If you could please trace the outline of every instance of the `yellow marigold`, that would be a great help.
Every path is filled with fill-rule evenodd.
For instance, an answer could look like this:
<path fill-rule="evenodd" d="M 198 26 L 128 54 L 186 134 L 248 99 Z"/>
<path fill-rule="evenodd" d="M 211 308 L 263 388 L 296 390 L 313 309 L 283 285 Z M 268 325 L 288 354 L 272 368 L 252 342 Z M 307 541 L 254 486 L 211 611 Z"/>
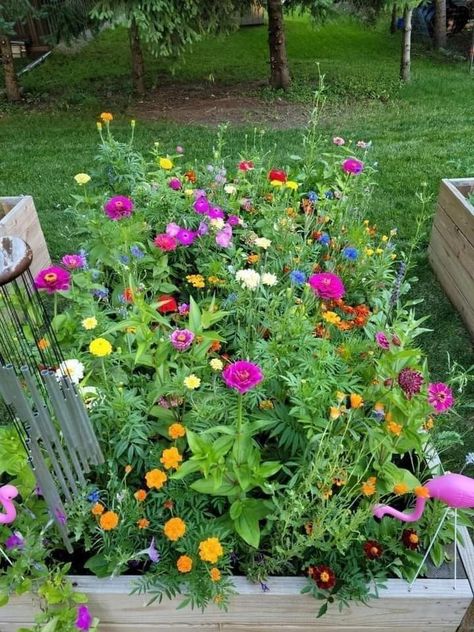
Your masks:
<path fill-rule="evenodd" d="M 79 173 L 74 176 L 74 179 L 78 185 L 84 185 L 88 183 L 91 179 L 91 178 L 88 174 L 84 173 Z"/>
<path fill-rule="evenodd" d="M 38 341 L 37 345 L 40 350 L 45 350 L 49 348 L 50 346 L 50 344 L 48 340 L 44 338 L 42 338 Z"/>
<path fill-rule="evenodd" d="M 119 522 L 119 517 L 117 513 L 113 511 L 107 511 L 101 515 L 99 523 L 101 528 L 105 531 L 113 530 L 118 526 Z"/>
<path fill-rule="evenodd" d="M 191 374 L 185 378 L 183 382 L 187 389 L 194 390 L 198 388 L 201 384 L 201 379 L 194 374 Z"/>
<path fill-rule="evenodd" d="M 297 190 L 299 186 L 299 184 L 295 181 L 288 180 L 286 183 L 286 188 L 288 188 L 292 190 Z"/>
<path fill-rule="evenodd" d="M 88 317 L 84 319 L 83 319 L 81 323 L 83 328 L 87 330 L 92 330 L 96 328 L 98 323 L 96 317 L 92 316 L 93 317 Z"/>
<path fill-rule="evenodd" d="M 179 453 L 176 447 L 171 447 L 171 448 L 163 450 L 162 455 L 160 461 L 163 465 L 165 469 L 178 469 L 180 463 L 183 459 L 182 455 Z"/>
<path fill-rule="evenodd" d="M 389 432 L 398 436 L 401 434 L 402 430 L 402 425 L 399 424 L 393 421 L 389 421 L 387 424 L 387 429 Z"/>
<path fill-rule="evenodd" d="M 215 564 L 217 561 L 224 553 L 221 543 L 217 537 L 212 537 L 200 542 L 199 547 L 199 556 L 202 561 L 209 562 Z"/>
<path fill-rule="evenodd" d="M 423 426 L 424 430 L 428 431 L 432 429 L 434 426 L 434 421 L 432 417 L 430 417 L 424 422 Z"/>
<path fill-rule="evenodd" d="M 213 285 L 216 285 L 224 283 L 225 281 L 216 276 L 209 276 L 208 278 L 208 282 Z"/>
<path fill-rule="evenodd" d="M 147 495 L 148 495 L 146 491 L 142 489 L 138 490 L 134 493 L 134 495 L 135 499 L 139 502 L 143 502 L 147 497 Z"/>
<path fill-rule="evenodd" d="M 146 518 L 142 518 L 137 521 L 137 525 L 139 529 L 145 529 L 149 527 L 150 523 L 150 521 Z"/>
<path fill-rule="evenodd" d="M 110 122 L 113 120 L 113 116 L 111 113 L 107 112 L 102 112 L 100 115 L 101 120 L 104 122 Z"/>
<path fill-rule="evenodd" d="M 269 183 L 273 186 L 276 187 L 282 187 L 284 183 L 279 180 L 273 180 Z"/>
<path fill-rule="evenodd" d="M 330 407 L 329 412 L 329 416 L 331 420 L 335 420 L 339 418 L 341 416 L 342 412 L 341 408 L 339 407 Z"/>
<path fill-rule="evenodd" d="M 198 288 L 204 288 L 205 286 L 205 280 L 203 276 L 199 274 L 194 274 L 192 275 L 188 275 L 187 274 L 186 279 L 193 287 Z"/>
<path fill-rule="evenodd" d="M 179 572 L 183 573 L 187 573 L 191 571 L 193 565 L 193 561 L 189 556 L 185 555 L 181 555 L 178 559 L 176 565 Z"/>
<path fill-rule="evenodd" d="M 151 489 L 153 488 L 157 489 L 161 489 L 166 481 L 167 481 L 167 477 L 166 473 L 159 469 L 154 469 L 146 473 L 145 478 L 147 486 Z"/>
<path fill-rule="evenodd" d="M 370 496 L 373 495 L 376 491 L 376 481 L 377 481 L 376 477 L 369 477 L 362 485 L 361 489 L 362 493 L 366 496 Z"/>
<path fill-rule="evenodd" d="M 166 158 L 161 157 L 159 160 L 159 165 L 162 169 L 167 170 L 168 170 L 172 169 L 173 165 L 173 163 L 169 158 L 165 157 Z"/>
<path fill-rule="evenodd" d="M 210 575 L 211 579 L 213 582 L 217 582 L 221 580 L 221 573 L 219 569 L 215 567 L 212 567 L 210 571 Z"/>
<path fill-rule="evenodd" d="M 430 498 L 430 496 L 429 489 L 425 486 L 416 486 L 414 490 L 415 495 L 418 497 L 426 498 Z"/>
<path fill-rule="evenodd" d="M 220 359 L 216 358 L 212 358 L 209 364 L 214 371 L 219 372 L 223 370 L 223 363 Z"/>
<path fill-rule="evenodd" d="M 96 516 L 99 516 L 103 514 L 105 510 L 105 507 L 100 503 L 95 503 L 92 508 L 91 511 L 92 514 Z"/>
<path fill-rule="evenodd" d="M 350 400 L 351 408 L 359 408 L 363 406 L 363 398 L 358 394 L 352 393 L 350 396 Z"/>
<path fill-rule="evenodd" d="M 323 319 L 327 322 L 331 323 L 332 324 L 338 324 L 341 320 L 340 316 L 335 313 L 335 312 L 331 311 L 327 311 L 323 313 Z"/>
<path fill-rule="evenodd" d="M 382 248 L 376 248 L 375 253 L 378 254 L 382 254 L 384 252 Z"/>
<path fill-rule="evenodd" d="M 92 340 L 89 346 L 89 350 L 91 354 L 98 357 L 102 357 L 110 355 L 112 352 L 112 347 L 111 343 L 107 340 L 103 338 L 99 338 Z"/>
<path fill-rule="evenodd" d="M 258 254 L 249 254 L 247 258 L 247 263 L 251 265 L 254 264 L 258 263 L 260 259 L 260 255 Z"/>
<path fill-rule="evenodd" d="M 186 433 L 185 427 L 180 423 L 173 423 L 168 429 L 168 434 L 170 438 L 175 440 L 179 438 L 184 437 Z"/>
<path fill-rule="evenodd" d="M 382 242 L 387 242 L 389 238 L 388 237 L 387 235 L 383 235 L 381 238 Z"/>
<path fill-rule="evenodd" d="M 405 483 L 401 482 L 400 483 L 396 483 L 393 488 L 393 492 L 397 495 L 402 495 L 408 492 L 408 487 Z"/>
<path fill-rule="evenodd" d="M 270 410 L 274 408 L 274 405 L 272 401 L 268 399 L 264 400 L 262 400 L 259 404 L 259 408 L 262 410 Z"/>
<path fill-rule="evenodd" d="M 172 541 L 176 541 L 183 536 L 186 530 L 186 526 L 184 521 L 178 517 L 174 517 L 167 521 L 164 526 L 164 533 L 167 538 Z"/>

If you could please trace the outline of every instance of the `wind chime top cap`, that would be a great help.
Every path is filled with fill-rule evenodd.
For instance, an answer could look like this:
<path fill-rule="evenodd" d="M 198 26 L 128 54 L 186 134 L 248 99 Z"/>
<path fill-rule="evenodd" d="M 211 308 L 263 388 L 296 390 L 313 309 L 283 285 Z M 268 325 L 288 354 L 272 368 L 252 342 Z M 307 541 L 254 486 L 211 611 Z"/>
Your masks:
<path fill-rule="evenodd" d="M 15 279 L 26 271 L 30 266 L 33 259 L 33 254 L 30 246 L 19 237 L 8 236 L 4 236 L 0 238 L 0 286 L 7 284 Z"/>

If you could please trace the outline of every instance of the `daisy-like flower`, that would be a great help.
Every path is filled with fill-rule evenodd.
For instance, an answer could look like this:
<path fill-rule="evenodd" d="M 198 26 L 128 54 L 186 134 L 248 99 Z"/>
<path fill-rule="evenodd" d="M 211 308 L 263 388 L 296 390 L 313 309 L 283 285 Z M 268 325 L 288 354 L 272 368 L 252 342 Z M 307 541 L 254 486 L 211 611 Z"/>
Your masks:
<path fill-rule="evenodd" d="M 271 286 L 277 285 L 278 281 L 277 276 L 271 273 L 263 273 L 261 276 L 261 281 L 262 285 Z"/>
<path fill-rule="evenodd" d="M 88 183 L 91 179 L 91 178 L 88 174 L 84 173 L 79 173 L 74 176 L 74 179 L 78 185 L 84 185 Z"/>
<path fill-rule="evenodd" d="M 118 195 L 120 196 L 115 196 L 107 201 L 104 206 L 104 211 L 107 216 L 113 221 L 118 221 L 131 215 L 134 207 L 134 202 L 129 198 L 124 196 Z"/>
<path fill-rule="evenodd" d="M 73 384 L 78 384 L 84 376 L 84 366 L 79 360 L 75 359 L 67 359 L 69 360 L 62 361 L 59 366 L 55 373 L 56 377 L 59 379 L 63 377 L 68 377 Z"/>
<path fill-rule="evenodd" d="M 81 323 L 82 327 L 86 330 L 92 330 L 96 328 L 98 323 L 97 318 L 93 316 L 91 317 L 87 317 L 81 321 Z"/>
<path fill-rule="evenodd" d="M 310 577 L 313 579 L 318 587 L 323 590 L 330 590 L 335 586 L 336 580 L 335 574 L 333 570 L 329 567 L 325 565 L 318 565 L 320 566 L 310 567 L 309 572 Z"/>
<path fill-rule="evenodd" d="M 263 249 L 266 250 L 269 248 L 272 242 L 268 239 L 263 237 L 255 238 L 254 245 Z"/>
<path fill-rule="evenodd" d="M 201 379 L 194 374 L 191 374 L 185 378 L 183 382 L 185 387 L 189 389 L 190 390 L 194 390 L 200 387 L 201 383 Z"/>
<path fill-rule="evenodd" d="M 440 382 L 428 384 L 428 403 L 435 409 L 436 413 L 441 413 L 450 409 L 454 403 L 454 399 L 452 391 L 446 384 Z"/>

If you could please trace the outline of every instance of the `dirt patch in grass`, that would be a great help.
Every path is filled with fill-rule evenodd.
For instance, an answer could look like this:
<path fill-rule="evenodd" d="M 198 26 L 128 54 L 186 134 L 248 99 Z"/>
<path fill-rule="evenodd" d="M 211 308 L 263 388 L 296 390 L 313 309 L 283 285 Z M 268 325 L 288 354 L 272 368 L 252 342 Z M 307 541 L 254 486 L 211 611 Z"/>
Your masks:
<path fill-rule="evenodd" d="M 296 104 L 277 98 L 269 103 L 255 96 L 249 95 L 249 88 L 260 89 L 262 84 L 251 86 L 247 83 L 242 85 L 222 86 L 207 83 L 193 84 L 178 84 L 162 85 L 142 101 L 136 102 L 128 108 L 128 114 L 138 119 L 168 121 L 186 124 L 194 124 L 214 126 L 226 122 L 241 126 L 262 125 L 274 129 L 289 129 L 303 127 L 308 123 L 309 107 L 303 104 Z"/>

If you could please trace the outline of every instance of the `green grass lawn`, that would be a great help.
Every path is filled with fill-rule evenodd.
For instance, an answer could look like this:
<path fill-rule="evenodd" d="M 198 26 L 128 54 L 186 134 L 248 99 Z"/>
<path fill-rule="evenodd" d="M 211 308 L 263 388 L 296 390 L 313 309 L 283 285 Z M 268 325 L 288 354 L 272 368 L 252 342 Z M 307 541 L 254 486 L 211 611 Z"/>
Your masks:
<path fill-rule="evenodd" d="M 472 153 L 472 80 L 465 64 L 436 56 L 421 45 L 415 46 L 412 84 L 401 87 L 398 81 L 399 37 L 387 35 L 386 24 L 372 30 L 345 18 L 316 28 L 305 18 L 287 19 L 288 52 L 295 83 L 286 99 L 308 101 L 318 81 L 318 66 L 325 77 L 329 100 L 322 124 L 329 140 L 334 133 L 350 139 L 373 140 L 373 158 L 379 165 L 378 184 L 371 207 L 372 217 L 383 230 L 398 227 L 401 240 L 406 242 L 413 233 L 420 200 L 415 196 L 425 182 L 433 210 L 440 178 L 474 175 L 474 157 Z M 89 169 L 95 152 L 95 115 L 105 109 L 116 113 L 116 129 L 126 128 L 125 108 L 130 105 L 129 58 L 126 32 L 120 28 L 104 32 L 74 56 L 55 52 L 44 65 L 24 77 L 24 86 L 29 95 L 30 107 L 4 107 L 0 119 L 0 193 L 11 195 L 27 192 L 35 197 L 53 255 L 59 255 L 71 241 L 70 220 L 63 215 L 70 196 L 73 174 Z M 147 59 L 147 80 L 150 87 L 174 81 L 200 83 L 212 89 L 213 83 L 238 83 L 251 92 L 258 90 L 266 98 L 275 98 L 256 84 L 265 80 L 268 70 L 265 27 L 256 27 L 197 43 L 179 63 Z M 472 364 L 472 346 L 463 325 L 438 286 L 422 251 L 417 272 L 420 281 L 413 293 L 426 299 L 417 311 L 430 314 L 433 333 L 425 336 L 424 343 L 436 376 L 444 375 L 448 353 L 463 366 Z M 157 139 L 165 146 L 185 145 L 188 157 L 210 156 L 216 130 L 142 120 L 137 123 L 137 146 L 147 148 Z M 298 149 L 301 131 L 267 131 L 264 143 L 275 152 L 275 164 Z M 230 127 L 227 136 L 227 153 L 237 156 L 248 130 Z M 431 226 L 426 225 L 425 248 Z"/>

